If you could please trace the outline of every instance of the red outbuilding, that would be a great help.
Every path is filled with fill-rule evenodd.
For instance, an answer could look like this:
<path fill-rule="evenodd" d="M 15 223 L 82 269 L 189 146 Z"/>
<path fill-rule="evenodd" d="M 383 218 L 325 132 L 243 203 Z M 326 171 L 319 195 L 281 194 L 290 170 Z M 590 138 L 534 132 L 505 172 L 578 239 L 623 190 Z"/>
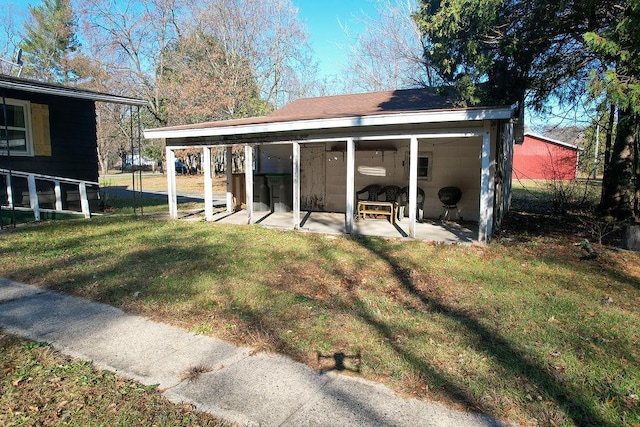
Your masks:
<path fill-rule="evenodd" d="M 533 133 L 525 133 L 523 143 L 515 145 L 514 149 L 513 168 L 513 178 L 518 179 L 574 180 L 576 177 L 580 147 Z"/>

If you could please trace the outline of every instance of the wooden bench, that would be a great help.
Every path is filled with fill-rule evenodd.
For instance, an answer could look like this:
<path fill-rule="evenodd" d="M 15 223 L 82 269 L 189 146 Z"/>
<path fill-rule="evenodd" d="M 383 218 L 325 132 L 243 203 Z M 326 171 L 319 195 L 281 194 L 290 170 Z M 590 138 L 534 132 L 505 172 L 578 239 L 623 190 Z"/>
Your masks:
<path fill-rule="evenodd" d="M 389 221 L 393 224 L 395 223 L 397 203 L 392 202 L 370 201 L 359 201 L 357 205 L 357 210 L 358 218 L 365 219 L 367 214 L 372 215 L 384 215 L 389 217 Z"/>

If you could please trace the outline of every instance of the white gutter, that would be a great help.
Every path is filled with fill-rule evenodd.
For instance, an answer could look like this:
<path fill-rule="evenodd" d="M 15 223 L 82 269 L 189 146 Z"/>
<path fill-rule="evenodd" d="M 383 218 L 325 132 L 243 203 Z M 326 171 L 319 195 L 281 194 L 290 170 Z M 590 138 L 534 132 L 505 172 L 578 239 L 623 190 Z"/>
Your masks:
<path fill-rule="evenodd" d="M 60 96 L 104 102 L 138 106 L 145 106 L 149 103 L 144 100 L 94 92 L 73 88 L 67 88 L 51 86 L 42 86 L 25 82 L 16 82 L 0 80 L 0 87 L 8 89 L 25 91 L 43 94 Z"/>
<path fill-rule="evenodd" d="M 512 117 L 517 105 L 509 107 L 486 109 L 427 111 L 406 113 L 338 118 L 302 120 L 229 126 L 215 126 L 215 121 L 211 127 L 182 129 L 162 128 L 144 130 L 144 137 L 148 139 L 155 138 L 179 138 L 242 135 L 328 129 L 339 129 L 344 128 L 389 125 L 400 125 L 468 121 L 508 119 Z"/>

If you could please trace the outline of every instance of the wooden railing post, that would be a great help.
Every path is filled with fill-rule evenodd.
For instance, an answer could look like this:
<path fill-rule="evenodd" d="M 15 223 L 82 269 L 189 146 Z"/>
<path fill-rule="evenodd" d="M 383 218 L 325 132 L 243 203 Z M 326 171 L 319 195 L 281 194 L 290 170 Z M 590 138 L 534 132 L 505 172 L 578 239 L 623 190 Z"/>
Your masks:
<path fill-rule="evenodd" d="M 8 205 L 9 208 L 13 208 L 14 204 L 13 197 L 12 185 L 11 176 L 10 172 L 5 175 L 6 179 L 6 189 Z"/>
<path fill-rule="evenodd" d="M 40 221 L 40 213 L 38 197 L 35 176 L 30 173 L 27 178 L 28 184 L 29 195 L 30 203 L 30 207 L 33 211 L 35 221 Z"/>
<path fill-rule="evenodd" d="M 91 215 L 90 206 L 87 191 L 87 185 L 99 187 L 99 182 L 87 181 L 20 171 L 13 171 L 6 169 L 0 167 L 0 173 L 6 177 L 7 207 L 19 210 L 33 210 L 35 221 L 41 220 L 41 213 L 49 211 L 72 213 L 81 213 L 88 219 Z M 81 212 L 76 211 L 64 210 L 64 206 L 62 184 L 78 185 L 78 191 L 81 207 Z M 40 208 L 37 187 L 37 180 L 44 181 L 53 185 L 55 197 L 55 205 L 54 209 L 44 208 Z M 29 206 L 24 206 L 21 200 L 17 207 L 15 205 L 12 182 L 16 177 L 27 180 L 29 195 Z M 75 192 L 69 192 L 73 194 L 75 198 Z"/>
<path fill-rule="evenodd" d="M 60 181 L 56 180 L 54 182 L 55 186 L 54 188 L 56 201 L 55 204 L 55 209 L 59 211 L 62 211 L 63 207 L 62 198 L 62 194 Z"/>
<path fill-rule="evenodd" d="M 87 195 L 86 184 L 85 182 L 81 182 L 79 185 L 79 189 L 81 205 L 83 214 L 84 214 L 85 218 L 90 218 L 91 214 L 90 212 L 89 203 Z"/>

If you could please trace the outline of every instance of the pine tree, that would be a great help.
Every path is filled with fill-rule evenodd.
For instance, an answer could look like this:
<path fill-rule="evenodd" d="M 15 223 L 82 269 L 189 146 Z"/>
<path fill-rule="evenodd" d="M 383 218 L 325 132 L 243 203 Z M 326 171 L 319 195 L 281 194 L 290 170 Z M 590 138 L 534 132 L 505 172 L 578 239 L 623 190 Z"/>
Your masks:
<path fill-rule="evenodd" d="M 611 216 L 619 220 L 626 220 L 634 217 L 637 219 L 639 213 L 640 185 L 638 134 L 640 127 L 640 32 L 637 25 L 640 20 L 640 0 L 627 0 L 623 7 L 619 8 L 614 23 L 585 35 L 587 45 L 607 66 L 603 73 L 593 73 L 590 87 L 595 96 L 603 95 L 618 109 L 617 132 L 611 148 L 611 159 L 606 165 L 603 180 L 601 203 L 599 209 L 603 214 Z"/>
<path fill-rule="evenodd" d="M 605 171 L 600 212 L 620 220 L 638 217 L 639 182 L 637 129 L 640 122 L 640 17 L 640 0 L 447 0 L 421 0 L 422 7 L 417 17 L 427 41 L 426 60 L 437 67 L 443 80 L 456 87 L 466 105 L 481 102 L 513 103 L 528 98 L 534 107 L 540 108 L 551 95 L 561 100 L 582 100 L 589 86 L 594 99 L 605 100 L 618 111 L 616 136 Z"/>
<path fill-rule="evenodd" d="M 69 0 L 43 0 L 39 6 L 29 6 L 32 21 L 25 22 L 24 26 L 26 33 L 24 38 L 20 45 L 23 50 L 23 56 L 25 63 L 24 76 L 55 83 L 68 83 L 74 79 L 74 75 L 71 64 L 72 60 L 72 55 L 81 46 L 76 36 L 77 20 Z"/>

